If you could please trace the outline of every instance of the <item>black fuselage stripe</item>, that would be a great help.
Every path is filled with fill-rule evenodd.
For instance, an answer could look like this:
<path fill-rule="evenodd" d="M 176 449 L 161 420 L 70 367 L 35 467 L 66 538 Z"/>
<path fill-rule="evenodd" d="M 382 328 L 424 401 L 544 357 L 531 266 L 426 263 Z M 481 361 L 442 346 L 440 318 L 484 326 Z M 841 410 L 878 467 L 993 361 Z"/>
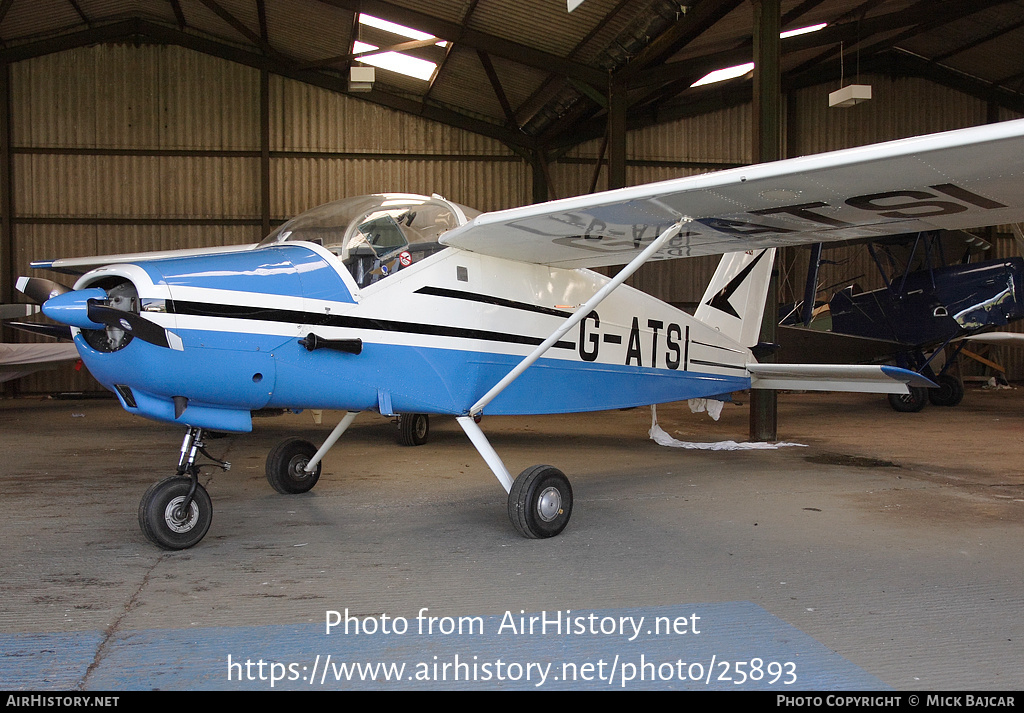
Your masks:
<path fill-rule="evenodd" d="M 539 306 L 498 297 L 465 291 L 429 286 L 425 286 L 416 290 L 416 294 L 423 294 L 475 302 L 553 316 L 567 318 L 572 315 L 572 312 Z"/>
<path fill-rule="evenodd" d="M 327 327 L 336 327 L 470 339 L 537 346 L 545 340 L 535 337 L 485 330 L 480 330 L 442 325 L 424 324 L 396 321 L 314 313 L 293 310 L 168 300 L 167 312 L 183 315 L 265 321 Z M 559 341 L 552 346 L 562 349 L 576 349 L 575 342 Z"/>
<path fill-rule="evenodd" d="M 747 367 L 721 363 L 695 359 L 690 359 L 689 364 L 699 364 L 707 366 L 717 367 L 745 371 Z"/>

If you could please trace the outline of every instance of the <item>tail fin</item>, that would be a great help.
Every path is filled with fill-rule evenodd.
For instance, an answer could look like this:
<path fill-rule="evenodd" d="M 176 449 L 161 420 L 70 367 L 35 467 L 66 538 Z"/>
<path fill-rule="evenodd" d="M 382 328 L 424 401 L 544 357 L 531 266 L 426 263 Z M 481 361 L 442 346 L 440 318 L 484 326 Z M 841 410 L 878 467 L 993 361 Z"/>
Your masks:
<path fill-rule="evenodd" d="M 744 346 L 754 346 L 758 340 L 775 252 L 773 248 L 759 251 L 736 252 L 724 255 L 695 312 L 696 318 Z"/>

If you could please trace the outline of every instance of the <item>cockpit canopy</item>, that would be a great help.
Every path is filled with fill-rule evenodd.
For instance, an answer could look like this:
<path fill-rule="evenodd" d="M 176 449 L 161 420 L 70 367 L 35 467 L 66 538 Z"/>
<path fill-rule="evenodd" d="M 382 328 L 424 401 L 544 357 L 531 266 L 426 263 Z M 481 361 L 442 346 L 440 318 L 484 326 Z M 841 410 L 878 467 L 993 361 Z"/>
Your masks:
<path fill-rule="evenodd" d="M 260 247 L 292 241 L 304 241 L 321 245 L 339 257 L 359 286 L 365 287 L 442 249 L 438 241 L 443 233 L 461 225 L 477 215 L 478 211 L 448 201 L 436 195 L 429 197 L 412 194 L 375 194 L 344 199 L 321 205 L 299 215 L 280 226 L 260 243 Z"/>

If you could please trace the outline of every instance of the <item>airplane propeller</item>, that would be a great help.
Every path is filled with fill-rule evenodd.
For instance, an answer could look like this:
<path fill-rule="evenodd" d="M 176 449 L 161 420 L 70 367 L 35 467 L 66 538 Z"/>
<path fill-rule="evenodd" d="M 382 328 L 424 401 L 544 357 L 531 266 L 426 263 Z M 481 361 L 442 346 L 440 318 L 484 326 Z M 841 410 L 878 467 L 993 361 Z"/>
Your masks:
<path fill-rule="evenodd" d="M 101 324 L 106 334 L 100 333 L 100 341 L 88 339 L 94 347 L 111 352 L 123 347 L 132 336 L 163 348 L 181 349 L 181 342 L 177 336 L 140 314 L 138 294 L 131 282 L 125 281 L 105 290 L 97 288 L 77 290 L 46 279 L 33 277 L 20 277 L 16 284 L 17 289 L 42 306 L 42 311 L 56 321 L 96 332 Z M 66 327 L 53 328 L 48 325 L 12 324 L 13 327 L 61 338 L 70 337 L 70 330 Z M 18 305 L 25 311 L 31 305 Z"/>

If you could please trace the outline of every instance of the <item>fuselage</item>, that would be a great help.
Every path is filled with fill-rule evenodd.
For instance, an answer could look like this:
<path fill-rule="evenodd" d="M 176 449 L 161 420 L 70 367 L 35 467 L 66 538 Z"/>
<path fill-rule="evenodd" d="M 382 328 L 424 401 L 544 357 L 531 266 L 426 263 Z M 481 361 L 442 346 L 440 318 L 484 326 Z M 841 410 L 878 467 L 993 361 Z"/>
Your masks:
<path fill-rule="evenodd" d="M 372 410 L 385 414 L 406 413 L 466 414 L 470 406 L 604 284 L 608 278 L 589 270 L 554 268 L 445 248 L 361 288 L 337 255 L 317 244 L 291 241 L 240 252 L 112 265 L 84 274 L 75 288 L 103 287 L 129 280 L 137 292 L 142 316 L 180 337 L 180 349 L 157 346 L 137 338 L 114 350 L 95 349 L 79 332 L 75 340 L 85 364 L 103 385 L 116 393 L 127 410 L 160 420 L 227 430 L 249 430 L 249 411 L 265 408 Z M 722 394 L 751 385 L 744 365 L 752 360 L 749 351 L 686 313 L 632 288 L 620 287 L 487 407 L 488 414 L 565 413 L 619 408 Z M 311 333 L 326 340 L 362 340 L 359 354 L 322 348 L 310 351 L 299 342 Z M 175 410 L 174 397 L 187 399 L 187 408 Z"/>

